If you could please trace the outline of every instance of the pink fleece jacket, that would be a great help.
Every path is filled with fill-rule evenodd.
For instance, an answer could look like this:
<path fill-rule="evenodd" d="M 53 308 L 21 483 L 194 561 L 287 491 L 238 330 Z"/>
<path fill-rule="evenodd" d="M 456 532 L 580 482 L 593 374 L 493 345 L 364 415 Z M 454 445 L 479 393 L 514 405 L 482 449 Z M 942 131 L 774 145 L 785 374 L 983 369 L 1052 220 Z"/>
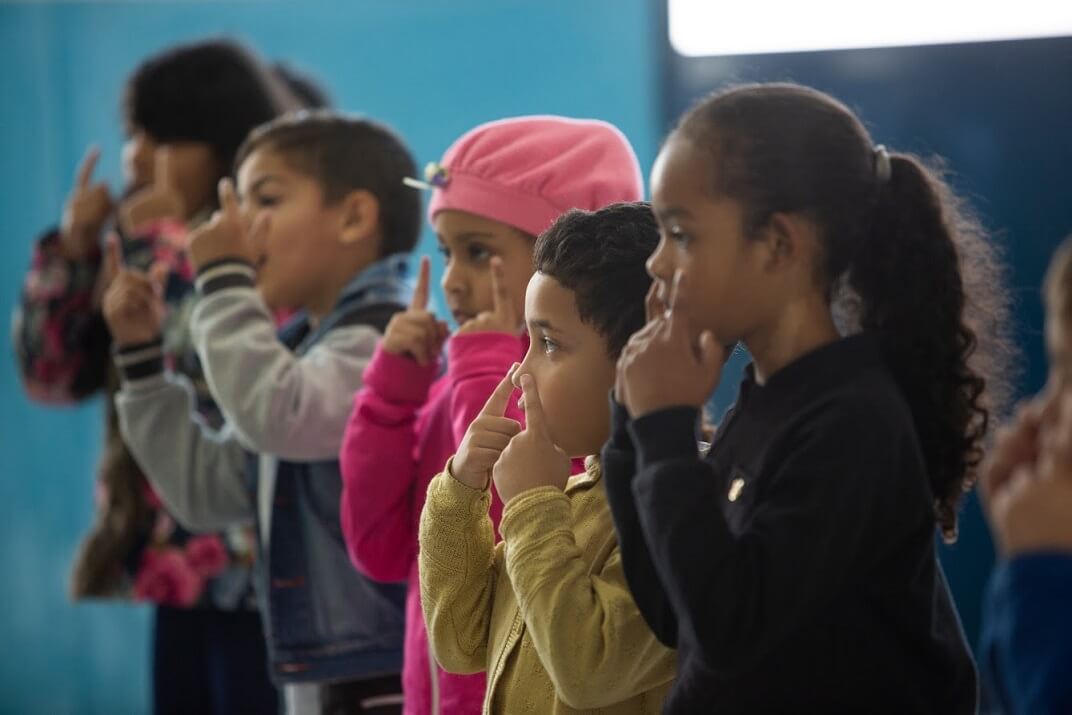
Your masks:
<path fill-rule="evenodd" d="M 432 662 L 419 598 L 417 549 L 419 520 L 429 483 L 455 452 L 468 427 L 512 364 L 523 358 L 529 339 L 501 333 L 475 333 L 456 336 L 448 341 L 447 374 L 436 380 L 439 365 L 420 366 L 410 358 L 390 354 L 378 348 L 369 364 L 345 434 L 340 457 L 342 476 L 341 523 L 352 561 L 366 576 L 381 581 L 409 581 L 403 678 L 406 715 L 481 713 L 485 684 L 485 674 L 455 675 L 444 672 Z M 501 500 L 493 493 L 490 513 L 497 530 L 502 511 Z M 523 423 L 523 415 L 513 397 L 505 414 Z"/>

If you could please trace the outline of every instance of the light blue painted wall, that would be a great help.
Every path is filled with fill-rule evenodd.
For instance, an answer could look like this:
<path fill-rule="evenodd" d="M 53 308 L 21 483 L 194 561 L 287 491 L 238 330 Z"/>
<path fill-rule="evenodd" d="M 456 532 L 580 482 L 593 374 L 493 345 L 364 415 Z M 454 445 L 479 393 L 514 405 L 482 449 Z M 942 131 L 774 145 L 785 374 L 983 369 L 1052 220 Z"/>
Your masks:
<path fill-rule="evenodd" d="M 118 100 L 124 77 L 141 58 L 171 43 L 223 32 L 250 41 L 269 57 L 286 59 L 324 79 L 340 108 L 365 112 L 393 125 L 408 139 L 420 162 L 436 159 L 453 138 L 478 122 L 525 113 L 555 113 L 602 118 L 614 122 L 633 140 L 643 166 L 650 166 L 659 136 L 654 4 L 645 0 L 446 0 L 315 2 L 127 2 L 0 4 L 0 224 L 0 315 L 10 315 L 36 233 L 57 219 L 75 167 L 87 143 L 100 143 L 104 152 L 99 174 L 118 187 L 120 134 Z M 0 593 L 0 713 L 139 713 L 148 709 L 148 610 L 124 606 L 73 605 L 65 598 L 67 575 L 76 544 L 92 519 L 93 475 L 101 429 L 100 401 L 73 408 L 46 408 L 30 403 L 19 388 L 10 347 L 0 351 L 0 562 L 9 576 Z"/>

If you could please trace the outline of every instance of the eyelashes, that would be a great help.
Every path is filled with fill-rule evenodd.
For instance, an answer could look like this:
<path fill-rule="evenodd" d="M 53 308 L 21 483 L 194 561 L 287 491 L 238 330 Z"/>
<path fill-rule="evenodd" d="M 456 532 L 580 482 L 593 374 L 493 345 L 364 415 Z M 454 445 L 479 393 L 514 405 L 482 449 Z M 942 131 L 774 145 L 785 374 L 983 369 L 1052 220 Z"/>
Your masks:
<path fill-rule="evenodd" d="M 465 249 L 465 255 L 467 260 L 473 263 L 480 263 L 489 261 L 493 254 L 489 248 L 476 244 L 469 244 Z M 453 255 L 451 249 L 443 244 L 439 244 L 437 248 L 438 252 L 443 256 L 445 261 L 450 261 Z"/>

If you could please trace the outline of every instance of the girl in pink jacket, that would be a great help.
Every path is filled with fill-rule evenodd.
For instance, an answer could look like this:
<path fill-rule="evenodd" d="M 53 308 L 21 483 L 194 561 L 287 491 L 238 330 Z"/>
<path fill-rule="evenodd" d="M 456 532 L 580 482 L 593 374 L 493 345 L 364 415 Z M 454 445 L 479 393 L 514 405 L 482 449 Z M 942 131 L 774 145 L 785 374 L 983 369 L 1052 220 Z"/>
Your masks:
<path fill-rule="evenodd" d="M 524 292 L 532 272 L 533 239 L 570 208 L 595 210 L 613 203 L 642 199 L 642 181 L 635 153 L 622 133 L 607 122 L 547 116 L 531 116 L 490 122 L 467 132 L 448 149 L 440 165 L 429 165 L 426 178 L 433 194 L 428 212 L 446 261 L 442 284 L 451 313 L 459 327 L 448 342 L 448 328 L 426 307 L 429 289 L 429 263 L 423 260 L 411 308 L 393 317 L 364 375 L 363 387 L 357 394 L 340 455 L 343 479 L 341 521 L 352 562 L 367 576 L 380 581 L 409 581 L 403 680 L 406 714 L 480 713 L 485 689 L 485 674 L 456 675 L 443 672 L 431 658 L 420 604 L 417 568 L 418 524 L 428 484 L 455 452 L 467 428 L 511 365 L 523 359 L 529 343 L 522 330 Z M 503 506 L 495 493 L 490 514 L 497 527 Z M 513 399 L 505 415 L 524 423 Z M 446 342 L 446 370 L 439 357 Z"/>

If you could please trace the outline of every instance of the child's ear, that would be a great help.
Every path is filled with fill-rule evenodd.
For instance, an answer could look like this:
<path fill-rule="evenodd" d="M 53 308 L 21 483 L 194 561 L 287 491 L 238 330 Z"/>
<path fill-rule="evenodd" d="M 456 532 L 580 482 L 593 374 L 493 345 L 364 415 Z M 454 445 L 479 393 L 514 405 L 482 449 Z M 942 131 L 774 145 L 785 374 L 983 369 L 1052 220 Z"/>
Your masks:
<path fill-rule="evenodd" d="M 341 199 L 340 227 L 339 238 L 340 242 L 346 245 L 362 242 L 376 235 L 379 229 L 380 219 L 380 207 L 378 199 L 370 192 L 366 190 L 354 190 Z"/>
<path fill-rule="evenodd" d="M 812 247 L 817 248 L 815 225 L 800 214 L 774 213 L 767 224 L 765 239 L 768 251 L 767 268 L 772 271 L 783 270 L 798 260 Z"/>

